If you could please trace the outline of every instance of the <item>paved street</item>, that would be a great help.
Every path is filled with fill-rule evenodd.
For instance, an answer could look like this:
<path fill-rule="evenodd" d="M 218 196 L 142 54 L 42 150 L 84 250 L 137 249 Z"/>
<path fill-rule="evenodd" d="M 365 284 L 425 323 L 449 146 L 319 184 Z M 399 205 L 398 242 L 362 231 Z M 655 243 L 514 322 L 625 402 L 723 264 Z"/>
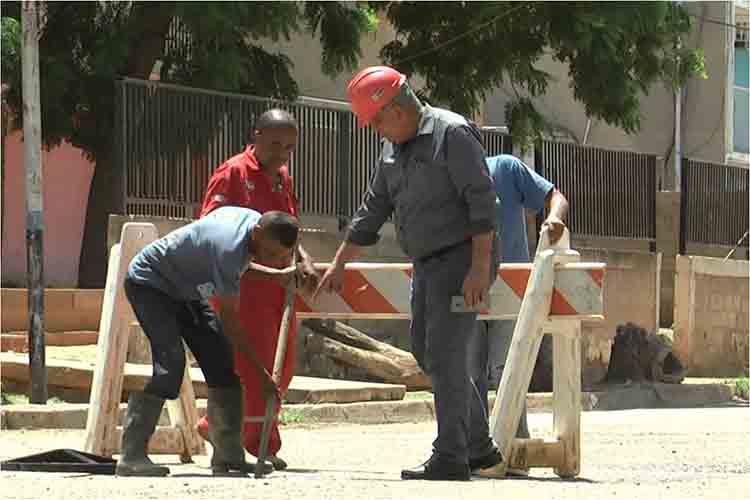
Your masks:
<path fill-rule="evenodd" d="M 546 499 L 696 499 L 739 498 L 750 477 L 750 409 L 736 406 L 720 408 L 673 410 L 641 410 L 583 413 L 583 464 L 581 477 L 575 481 L 561 481 L 550 470 L 536 469 L 529 480 L 499 480 L 477 479 L 469 483 L 404 482 L 399 479 L 400 468 L 417 464 L 427 456 L 434 431 L 435 422 L 383 425 L 301 425 L 283 428 L 285 456 L 294 469 L 282 473 L 276 472 L 263 480 L 211 478 L 206 457 L 197 457 L 197 465 L 180 465 L 175 456 L 157 456 L 156 460 L 172 466 L 172 477 L 160 479 L 119 478 L 70 474 L 0 473 L 0 489 L 5 499 L 128 499 L 235 499 L 256 498 L 265 500 L 288 499 L 459 499 L 463 498 Z M 61 447 L 81 448 L 83 431 L 50 431 L 3 431 L 0 435 L 0 458 L 5 459 Z M 540 436 L 551 429 L 551 414 L 539 413 L 529 416 L 533 435 Z"/>

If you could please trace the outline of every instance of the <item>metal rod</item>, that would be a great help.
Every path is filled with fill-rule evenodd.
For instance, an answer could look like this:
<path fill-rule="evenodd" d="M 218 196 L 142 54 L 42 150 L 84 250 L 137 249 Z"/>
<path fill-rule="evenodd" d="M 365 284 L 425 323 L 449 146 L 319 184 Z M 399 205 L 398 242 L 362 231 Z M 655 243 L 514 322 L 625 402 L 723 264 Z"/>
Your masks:
<path fill-rule="evenodd" d="M 286 356 L 288 336 L 290 324 L 292 320 L 292 316 L 295 294 L 295 281 L 293 278 L 287 286 L 285 304 L 281 322 L 275 354 L 272 376 L 273 383 L 278 387 L 281 379 Z M 257 463 L 255 470 L 255 478 L 261 478 L 264 474 L 264 467 L 267 454 L 272 424 L 276 417 L 276 408 L 277 402 L 274 394 L 270 394 L 266 403 L 266 411 L 263 423 Z M 296 250 L 291 264 L 296 267 L 297 259 Z"/>

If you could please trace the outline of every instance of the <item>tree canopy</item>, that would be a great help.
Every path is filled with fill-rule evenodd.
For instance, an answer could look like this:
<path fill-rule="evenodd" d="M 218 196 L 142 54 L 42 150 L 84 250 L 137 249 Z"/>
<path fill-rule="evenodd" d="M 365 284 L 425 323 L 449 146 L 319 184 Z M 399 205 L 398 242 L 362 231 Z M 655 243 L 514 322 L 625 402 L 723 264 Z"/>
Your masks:
<path fill-rule="evenodd" d="M 393 2 L 378 4 L 397 33 L 396 39 L 385 46 L 381 53 L 383 59 L 409 75 L 421 75 L 425 82 L 423 91 L 428 98 L 450 106 L 454 111 L 470 114 L 477 111 L 485 99 L 502 83 L 510 84 L 517 96 L 506 109 L 506 120 L 514 136 L 527 143 L 544 128 L 544 120 L 534 108 L 533 98 L 545 94 L 551 76 L 537 67 L 545 53 L 568 66 L 570 83 L 575 99 L 583 103 L 587 115 L 634 134 L 640 127 L 640 99 L 656 81 L 665 81 L 672 85 L 682 85 L 690 76 L 704 75 L 702 51 L 684 48 L 679 41 L 691 31 L 691 19 L 684 7 L 675 2 L 507 2 Z"/>
<path fill-rule="evenodd" d="M 118 184 L 112 155 L 115 112 L 115 80 L 121 77 L 148 78 L 157 67 L 162 81 L 284 99 L 294 99 L 300 90 L 291 75 L 292 63 L 285 54 L 268 50 L 263 41 L 289 40 L 294 33 L 310 33 L 320 40 L 323 73 L 333 76 L 342 71 L 355 69 L 361 55 L 360 37 L 378 26 L 374 11 L 364 3 L 342 2 L 250 2 L 236 1 L 214 2 L 135 2 L 114 0 L 105 2 L 44 2 L 39 45 L 43 142 L 49 147 L 66 140 L 80 148 L 97 163 L 89 197 L 79 276 L 79 286 L 102 286 L 105 274 L 107 214 L 117 212 Z M 4 2 L 2 23 L 4 96 L 14 115 L 16 128 L 22 125 L 21 68 L 17 50 L 20 46 L 20 2 Z"/>
<path fill-rule="evenodd" d="M 374 29 L 378 19 L 366 5 L 336 2 L 148 2 L 109 1 L 105 2 L 46 2 L 40 44 L 40 71 L 44 143 L 53 146 L 65 138 L 94 158 L 108 145 L 113 128 L 114 80 L 119 77 L 148 78 L 157 60 L 161 61 L 161 81 L 284 99 L 294 99 L 300 91 L 291 75 L 291 61 L 282 53 L 271 52 L 263 46 L 263 40 L 289 39 L 296 32 L 311 32 L 321 40 L 323 73 L 335 75 L 345 70 L 354 70 L 361 55 L 360 36 Z M 11 56 L 15 47 L 20 47 L 20 10 L 18 2 L 4 2 L 3 37 L 3 72 L 8 88 L 5 99 L 17 111 L 18 125 L 21 119 L 21 81 L 20 58 L 6 58 L 6 45 Z M 174 41 L 176 17 L 189 36 Z"/>
<path fill-rule="evenodd" d="M 537 68 L 545 53 L 568 65 L 573 97 L 584 104 L 587 115 L 632 133 L 640 128 L 640 99 L 657 80 L 679 86 L 692 76 L 704 74 L 702 52 L 683 48 L 680 41 L 691 29 L 691 20 L 683 6 L 673 2 L 282 2 L 136 2 L 115 0 L 104 2 L 45 2 L 40 43 L 40 67 L 43 140 L 48 147 L 67 140 L 98 162 L 89 199 L 81 273 L 83 286 L 101 284 L 107 213 L 115 212 L 116 188 L 112 157 L 115 108 L 115 80 L 120 77 L 148 78 L 156 66 L 162 81 L 285 99 L 294 99 L 300 91 L 291 74 L 291 60 L 284 54 L 268 50 L 265 40 L 288 40 L 296 33 L 310 33 L 320 40 L 323 73 L 331 76 L 356 69 L 362 54 L 361 37 L 378 25 L 377 13 L 384 15 L 398 35 L 381 49 L 382 60 L 411 75 L 420 75 L 425 85 L 418 91 L 428 99 L 468 115 L 478 110 L 486 97 L 501 84 L 510 83 L 517 96 L 506 108 L 506 117 L 515 141 L 524 146 L 539 135 L 546 124 L 534 107 L 533 98 L 543 95 L 552 76 Z M 20 2 L 3 2 L 2 65 L 6 102 L 15 112 L 16 127 L 21 125 Z M 93 279 L 84 279 L 86 265 L 98 266 Z"/>

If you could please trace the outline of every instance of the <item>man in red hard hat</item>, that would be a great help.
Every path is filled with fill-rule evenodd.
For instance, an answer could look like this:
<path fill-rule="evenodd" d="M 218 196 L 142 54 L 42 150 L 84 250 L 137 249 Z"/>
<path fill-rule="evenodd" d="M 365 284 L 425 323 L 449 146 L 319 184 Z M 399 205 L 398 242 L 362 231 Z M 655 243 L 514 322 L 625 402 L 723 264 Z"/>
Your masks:
<path fill-rule="evenodd" d="M 482 408 L 472 390 L 468 367 L 468 346 L 477 331 L 476 313 L 458 313 L 451 310 L 452 297 L 462 295 L 467 306 L 474 307 L 483 301 L 495 276 L 497 258 L 493 250 L 495 225 L 495 194 L 486 163 L 479 130 L 463 117 L 450 111 L 425 105 L 416 97 L 403 74 L 388 66 L 374 66 L 360 71 L 350 81 L 347 92 L 360 126 L 372 125 L 384 138 L 382 154 L 367 191 L 329 270 L 325 273 L 316 291 L 342 289 L 344 265 L 359 254 L 362 247 L 375 244 L 382 226 L 392 214 L 400 246 L 413 263 L 411 303 L 412 319 L 411 326 L 412 352 L 422 368 L 430 375 L 434 392 L 438 433 L 430 459 L 418 467 L 401 471 L 402 479 L 469 480 L 472 470 L 494 466 L 503 459 L 484 428 L 482 435 L 470 426 L 471 407 Z"/>
<path fill-rule="evenodd" d="M 219 207 L 230 205 L 253 209 L 261 213 L 279 211 L 298 217 L 298 205 L 287 163 L 297 144 L 298 126 L 296 119 L 289 113 L 280 109 L 271 109 L 261 114 L 255 125 L 254 142 L 241 153 L 229 159 L 216 170 L 208 184 L 201 213 L 202 218 Z M 240 318 L 243 328 L 263 367 L 251 365 L 243 358 L 237 356 L 235 366 L 245 391 L 243 439 L 245 450 L 258 457 L 262 425 L 266 406 L 263 388 L 268 386 L 279 336 L 279 329 L 284 310 L 286 293 L 284 287 L 275 282 L 247 276 L 241 280 L 240 303 Z M 294 376 L 297 323 L 294 314 L 289 327 L 285 361 L 278 390 L 282 396 L 287 390 Z M 268 459 L 276 470 L 284 470 L 288 465 L 277 454 L 282 444 L 277 421 L 273 421 L 269 440 Z M 317 275 L 310 257 L 299 244 L 297 250 L 306 290 L 313 291 L 317 282 Z M 205 439 L 208 435 L 209 421 L 204 417 L 198 421 L 198 431 Z"/>

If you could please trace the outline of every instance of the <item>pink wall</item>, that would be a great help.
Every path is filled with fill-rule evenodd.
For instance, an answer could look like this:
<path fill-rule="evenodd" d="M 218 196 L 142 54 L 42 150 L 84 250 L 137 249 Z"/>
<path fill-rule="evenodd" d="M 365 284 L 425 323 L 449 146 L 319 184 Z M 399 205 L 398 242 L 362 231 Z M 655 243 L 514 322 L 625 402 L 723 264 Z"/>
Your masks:
<path fill-rule="evenodd" d="M 65 143 L 50 151 L 43 151 L 43 156 L 44 262 L 45 285 L 52 287 L 76 287 L 79 261 L 87 201 L 94 164 L 83 156 L 81 150 Z M 5 165 L 4 208 L 5 212 L 2 230 L 2 285 L 26 286 L 26 246 L 25 238 L 26 224 L 24 156 L 22 134 L 17 132 L 7 137 Z"/>

